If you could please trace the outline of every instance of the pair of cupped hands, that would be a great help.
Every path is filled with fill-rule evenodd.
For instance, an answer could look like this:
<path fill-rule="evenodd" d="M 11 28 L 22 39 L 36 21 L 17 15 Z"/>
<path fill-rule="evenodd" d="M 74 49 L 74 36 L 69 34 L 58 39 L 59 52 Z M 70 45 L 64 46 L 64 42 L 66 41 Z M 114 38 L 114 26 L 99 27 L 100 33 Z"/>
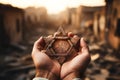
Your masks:
<path fill-rule="evenodd" d="M 82 37 L 80 40 L 80 44 L 79 44 L 81 49 L 80 50 L 78 53 L 79 54 L 72 59 L 63 63 L 61 66 L 58 61 L 54 59 L 52 59 L 46 54 L 45 53 L 43 50 L 44 45 L 45 47 L 45 42 L 43 38 L 44 37 L 40 37 L 34 44 L 32 52 L 32 57 L 36 70 L 36 76 L 34 77 L 39 77 L 46 78 L 50 80 L 71 80 L 75 78 L 81 78 L 83 75 L 90 61 L 90 56 L 88 47 L 86 43 Z M 74 33 L 69 32 L 68 35 L 68 37 L 77 37 L 77 35 L 72 34 Z M 51 37 L 50 35 L 49 37 Z"/>

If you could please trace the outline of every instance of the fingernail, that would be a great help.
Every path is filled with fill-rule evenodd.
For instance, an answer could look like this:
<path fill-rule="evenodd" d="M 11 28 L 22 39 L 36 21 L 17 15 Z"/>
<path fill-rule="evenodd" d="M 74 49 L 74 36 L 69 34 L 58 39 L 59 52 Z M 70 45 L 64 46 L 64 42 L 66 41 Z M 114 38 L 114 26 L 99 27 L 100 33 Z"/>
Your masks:
<path fill-rule="evenodd" d="M 69 32 L 68 35 L 69 37 L 73 37 L 74 36 L 72 32 Z"/>
<path fill-rule="evenodd" d="M 85 43 L 85 41 L 83 37 L 82 36 L 81 41 Z"/>
<path fill-rule="evenodd" d="M 43 36 L 41 36 L 41 39 L 43 39 Z"/>
<path fill-rule="evenodd" d="M 43 40 L 43 36 L 41 36 L 38 41 L 42 42 L 41 41 Z"/>
<path fill-rule="evenodd" d="M 84 38 L 82 36 L 81 40 L 84 41 Z"/>
<path fill-rule="evenodd" d="M 78 38 L 78 36 L 76 35 L 74 35 L 73 38 Z"/>

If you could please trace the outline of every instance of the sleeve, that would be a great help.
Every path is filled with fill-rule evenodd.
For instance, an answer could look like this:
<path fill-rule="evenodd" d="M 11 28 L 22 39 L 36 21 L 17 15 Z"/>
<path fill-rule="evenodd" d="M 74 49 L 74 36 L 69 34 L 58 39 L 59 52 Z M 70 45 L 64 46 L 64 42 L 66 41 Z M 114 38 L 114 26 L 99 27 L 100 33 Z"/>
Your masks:
<path fill-rule="evenodd" d="M 72 80 L 83 80 L 80 78 L 75 78 Z"/>
<path fill-rule="evenodd" d="M 37 77 L 35 78 L 32 79 L 34 80 L 49 80 L 47 78 Z"/>
<path fill-rule="evenodd" d="M 37 77 L 32 80 L 47 80 L 49 79 L 38 77 Z M 74 78 L 76 79 L 72 79 L 75 80 L 83 80 L 79 78 Z"/>

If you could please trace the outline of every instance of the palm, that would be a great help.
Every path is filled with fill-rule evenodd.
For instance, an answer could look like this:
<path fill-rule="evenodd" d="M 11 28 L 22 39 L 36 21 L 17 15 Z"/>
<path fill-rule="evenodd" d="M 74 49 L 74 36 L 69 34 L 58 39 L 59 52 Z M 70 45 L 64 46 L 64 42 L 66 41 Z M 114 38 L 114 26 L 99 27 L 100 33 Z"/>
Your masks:
<path fill-rule="evenodd" d="M 61 68 L 61 78 L 63 78 L 71 73 L 78 72 L 80 73 L 78 74 L 83 74 L 84 71 L 88 65 L 90 61 L 90 56 L 88 48 L 86 44 L 82 38 L 80 42 L 81 49 L 78 53 L 78 55 L 71 60 L 64 63 Z"/>
<path fill-rule="evenodd" d="M 35 54 L 32 56 L 34 60 L 34 63 L 36 67 L 36 69 L 41 70 L 39 69 L 44 70 L 45 70 L 53 73 L 57 75 L 58 76 L 59 76 L 60 70 L 60 64 L 55 60 L 50 59 L 45 53 L 39 52 L 36 54 Z"/>
<path fill-rule="evenodd" d="M 79 55 L 74 58 L 70 61 L 66 62 L 62 65 L 61 72 L 61 77 L 63 78 L 64 77 L 70 73 L 78 71 L 82 72 L 79 74 L 82 74 L 84 68 L 85 69 L 86 68 L 88 63 L 89 63 L 89 59 L 88 56 L 84 57 L 84 56 L 79 54 Z"/>

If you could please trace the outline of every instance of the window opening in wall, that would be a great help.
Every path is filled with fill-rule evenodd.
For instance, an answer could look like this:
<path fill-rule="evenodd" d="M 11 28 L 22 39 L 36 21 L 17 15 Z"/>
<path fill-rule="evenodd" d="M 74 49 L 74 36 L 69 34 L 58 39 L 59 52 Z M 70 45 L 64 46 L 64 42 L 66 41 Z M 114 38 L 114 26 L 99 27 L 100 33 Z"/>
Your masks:
<path fill-rule="evenodd" d="M 118 18 L 117 23 L 115 34 L 116 36 L 120 37 L 120 18 L 119 20 Z"/>
<path fill-rule="evenodd" d="M 97 23 L 98 28 L 97 32 L 98 30 L 98 34 L 100 34 L 100 23 L 99 22 L 100 18 L 100 14 L 98 14 L 97 19 L 98 23 L 97 21 L 98 25 Z"/>
<path fill-rule="evenodd" d="M 16 21 L 16 31 L 19 32 L 20 32 L 20 22 L 18 18 Z"/>

